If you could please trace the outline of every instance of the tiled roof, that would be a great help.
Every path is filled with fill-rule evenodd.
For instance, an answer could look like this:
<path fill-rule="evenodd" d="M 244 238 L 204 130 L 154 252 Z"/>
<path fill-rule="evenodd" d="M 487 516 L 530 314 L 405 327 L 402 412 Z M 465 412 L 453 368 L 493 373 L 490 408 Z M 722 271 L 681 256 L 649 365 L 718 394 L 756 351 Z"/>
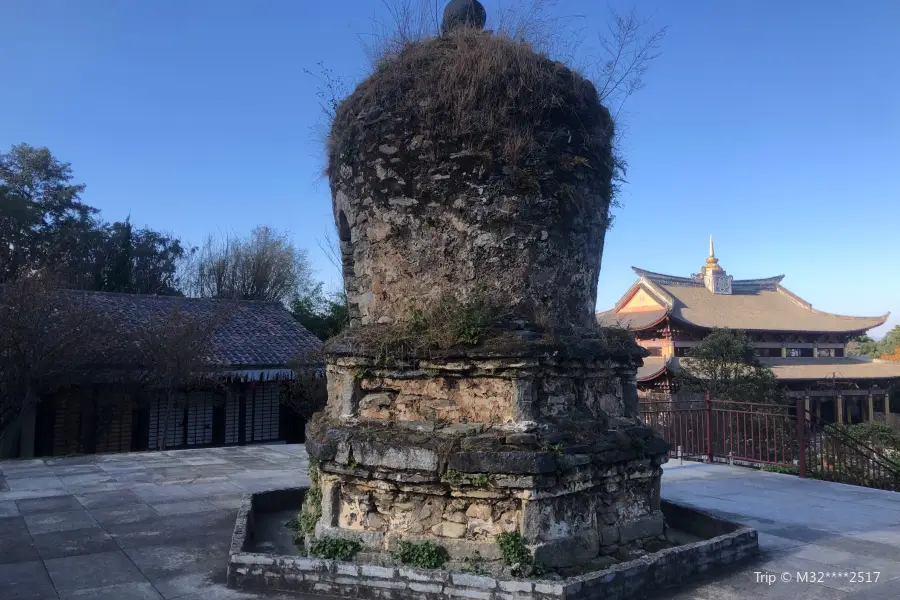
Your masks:
<path fill-rule="evenodd" d="M 643 366 L 637 370 L 637 381 L 647 381 L 659 376 L 666 371 L 666 369 L 672 366 L 670 363 L 678 360 L 673 358 L 668 360 L 662 357 L 651 356 L 643 358 Z"/>
<path fill-rule="evenodd" d="M 647 311 L 624 313 L 617 313 L 614 309 L 596 314 L 599 325 L 606 327 L 619 327 L 630 330 L 638 330 L 650 327 L 662 320 L 667 314 L 667 310 Z"/>
<path fill-rule="evenodd" d="M 322 342 L 302 326 L 282 304 L 273 302 L 240 301 L 110 293 L 65 291 L 72 298 L 84 299 L 86 304 L 112 320 L 113 326 L 122 327 L 124 331 L 132 331 L 152 319 L 165 320 L 177 309 L 202 318 L 215 318 L 221 314 L 223 321 L 214 334 L 208 359 L 211 366 L 237 369 L 271 367 L 284 367 L 303 355 L 321 348 Z"/>
<path fill-rule="evenodd" d="M 733 280 L 732 294 L 713 294 L 697 279 L 660 274 L 633 268 L 639 279 L 613 310 L 598 313 L 598 321 L 604 325 L 613 325 L 618 321 L 628 328 L 634 330 L 650 327 L 666 315 L 684 323 L 704 328 L 722 327 L 755 331 L 781 331 L 849 333 L 866 331 L 884 323 L 889 315 L 873 317 L 858 317 L 838 315 L 815 310 L 810 304 L 779 284 L 783 276 L 751 280 Z M 637 287 L 643 288 L 648 294 L 657 299 L 664 308 L 656 311 L 621 313 L 616 312 Z"/>
<path fill-rule="evenodd" d="M 761 363 L 770 368 L 778 381 L 824 381 L 832 379 L 843 380 L 866 379 L 900 379 L 900 362 L 875 360 L 857 356 L 847 357 L 822 357 L 814 358 L 792 357 L 788 358 L 768 357 L 760 359 Z M 637 381 L 647 381 L 659 376 L 666 371 L 678 372 L 682 361 L 690 361 L 690 359 L 645 357 L 643 366 L 638 370 Z"/>
<path fill-rule="evenodd" d="M 887 379 L 900 378 L 900 362 L 885 361 L 869 359 L 862 357 L 851 357 L 823 358 L 764 358 L 760 359 L 762 363 L 771 368 L 777 379 L 786 380 L 872 379 Z"/>

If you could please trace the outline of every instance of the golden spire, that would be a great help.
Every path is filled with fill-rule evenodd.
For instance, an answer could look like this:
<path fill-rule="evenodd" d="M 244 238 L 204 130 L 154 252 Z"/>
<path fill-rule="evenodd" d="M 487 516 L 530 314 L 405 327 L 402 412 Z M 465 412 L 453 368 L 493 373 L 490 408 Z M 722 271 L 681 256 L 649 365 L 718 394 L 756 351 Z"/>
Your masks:
<path fill-rule="evenodd" d="M 714 249 L 714 245 L 712 235 L 710 235 L 709 242 L 709 254 L 706 260 L 705 268 L 709 270 L 720 270 L 721 268 L 718 264 L 718 260 L 715 256 Z"/>

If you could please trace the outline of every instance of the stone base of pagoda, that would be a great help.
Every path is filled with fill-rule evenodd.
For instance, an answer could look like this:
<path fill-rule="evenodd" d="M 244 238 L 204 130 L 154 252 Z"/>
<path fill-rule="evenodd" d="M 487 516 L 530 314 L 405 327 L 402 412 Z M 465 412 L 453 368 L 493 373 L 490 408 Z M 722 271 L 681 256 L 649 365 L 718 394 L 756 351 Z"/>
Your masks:
<path fill-rule="evenodd" d="M 659 495 L 661 470 L 669 445 L 638 420 L 635 373 L 641 357 L 628 345 L 619 356 L 597 346 L 597 338 L 559 348 L 521 344 L 500 356 L 468 355 L 386 364 L 365 356 L 334 352 L 327 357 L 328 405 L 308 425 L 306 449 L 319 466 L 322 508 L 316 536 L 355 537 L 370 551 L 390 551 L 402 540 L 417 542 L 428 540 L 444 546 L 454 560 L 479 556 L 484 560 L 500 559 L 497 535 L 506 532 L 519 532 L 540 563 L 549 568 L 574 566 L 664 534 Z"/>
<path fill-rule="evenodd" d="M 488 433 L 456 438 L 367 422 L 342 427 L 322 420 L 311 424 L 307 444 L 311 458 L 318 461 L 323 512 L 316 529 L 316 537 L 353 537 L 371 551 L 393 551 L 401 540 L 420 542 L 427 540 L 443 545 L 454 560 L 479 557 L 488 561 L 501 559 L 497 536 L 504 532 L 520 532 L 539 563 L 549 568 L 574 566 L 663 535 L 663 519 L 660 510 L 660 477 L 666 446 L 647 428 L 635 426 L 595 434 L 594 443 L 575 446 L 548 445 L 547 450 L 533 448 L 545 442 L 538 434 L 512 434 L 501 437 Z"/>

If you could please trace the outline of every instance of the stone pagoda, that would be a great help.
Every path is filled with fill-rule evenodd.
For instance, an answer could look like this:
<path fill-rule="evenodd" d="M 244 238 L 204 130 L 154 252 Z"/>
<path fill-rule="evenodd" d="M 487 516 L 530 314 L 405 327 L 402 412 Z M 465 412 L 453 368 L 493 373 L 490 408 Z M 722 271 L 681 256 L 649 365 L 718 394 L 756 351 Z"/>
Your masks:
<path fill-rule="evenodd" d="M 563 65 L 538 54 L 523 43 L 483 31 L 485 9 L 475 0 L 448 5 L 442 36 L 415 43 L 390 57 L 339 106 L 329 141 L 329 176 L 351 318 L 350 327 L 326 346 L 328 404 L 308 425 L 307 450 L 317 465 L 321 503 L 315 537 L 357 538 L 369 552 L 391 552 L 400 541 L 438 543 L 456 560 L 477 557 L 489 562 L 501 560 L 498 534 L 519 533 L 536 561 L 547 568 L 575 567 L 663 535 L 659 480 L 668 445 L 639 421 L 635 377 L 645 354 L 624 331 L 598 329 L 593 312 L 611 195 L 613 123 L 591 83 Z"/>

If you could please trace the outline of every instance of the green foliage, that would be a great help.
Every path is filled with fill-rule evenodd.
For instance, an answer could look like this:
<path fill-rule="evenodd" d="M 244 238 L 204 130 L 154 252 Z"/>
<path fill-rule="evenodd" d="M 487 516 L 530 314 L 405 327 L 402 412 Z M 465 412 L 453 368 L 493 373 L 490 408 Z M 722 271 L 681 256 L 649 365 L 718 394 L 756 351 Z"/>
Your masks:
<path fill-rule="evenodd" d="M 484 559 L 478 551 L 475 551 L 474 555 L 465 557 L 463 561 L 465 565 L 462 570 L 464 572 L 479 575 L 484 575 L 487 571 Z"/>
<path fill-rule="evenodd" d="M 25 268 L 51 267 L 60 277 L 65 288 L 151 294 L 175 294 L 179 285 L 176 269 L 187 252 L 177 238 L 148 229 L 135 229 L 128 218 L 121 222 L 107 223 L 98 217 L 99 211 L 80 200 L 86 186 L 73 183 L 71 164 L 57 160 L 48 149 L 19 144 L 11 147 L 9 153 L 0 153 L 0 282 L 11 281 Z"/>
<path fill-rule="evenodd" d="M 444 482 L 454 486 L 459 486 L 468 484 L 477 487 L 488 487 L 493 483 L 494 475 L 482 473 L 474 474 L 465 474 L 452 469 L 447 469 L 443 477 Z"/>
<path fill-rule="evenodd" d="M 793 475 L 799 475 L 799 467 L 794 466 L 782 465 L 765 465 L 760 469 L 763 471 L 782 474 Z"/>
<path fill-rule="evenodd" d="M 900 324 L 892 329 L 880 340 L 876 341 L 867 335 L 862 335 L 853 340 L 848 346 L 848 353 L 855 355 L 866 356 L 872 358 L 879 358 L 894 353 L 897 348 L 900 347 Z"/>
<path fill-rule="evenodd" d="M 310 462 L 309 474 L 311 485 L 307 492 L 300 512 L 296 518 L 296 522 L 297 536 L 306 537 L 310 536 L 314 533 L 316 524 L 321 517 L 322 503 L 322 493 L 320 485 L 321 476 L 317 465 L 313 462 Z"/>
<path fill-rule="evenodd" d="M 508 566 L 512 575 L 516 577 L 523 577 L 538 576 L 542 571 L 535 562 L 533 556 L 527 547 L 523 536 L 517 532 L 505 532 L 497 535 L 497 542 L 500 548 L 504 564 Z"/>
<path fill-rule="evenodd" d="M 463 302 L 448 294 L 424 310 L 416 308 L 411 309 L 401 337 L 407 342 L 428 348 L 447 349 L 462 345 L 474 346 L 479 344 L 484 335 L 500 314 L 498 308 L 492 304 L 484 294 L 475 294 L 468 300 Z"/>
<path fill-rule="evenodd" d="M 313 541 L 309 546 L 309 554 L 312 556 L 331 560 L 348 561 L 352 560 L 362 549 L 362 544 L 357 540 L 339 538 L 325 537 Z"/>
<path fill-rule="evenodd" d="M 458 347 L 479 345 L 487 339 L 493 327 L 501 320 L 504 313 L 494 299 L 489 299 L 485 293 L 476 292 L 463 302 L 449 293 L 423 307 L 411 306 L 404 320 L 398 323 L 358 330 L 353 341 L 372 349 L 377 359 L 386 365 L 396 358 L 425 355 L 433 351 L 444 351 Z"/>
<path fill-rule="evenodd" d="M 871 338 L 869 335 L 864 334 L 859 336 L 850 342 L 847 347 L 847 353 L 851 355 L 866 356 L 871 358 L 875 358 L 881 354 L 878 348 L 878 342 Z"/>
<path fill-rule="evenodd" d="M 373 372 L 371 368 L 367 367 L 356 367 L 353 371 L 353 375 L 354 379 L 358 381 L 373 378 Z"/>
<path fill-rule="evenodd" d="M 464 475 L 461 473 L 453 469 L 447 469 L 444 475 L 443 480 L 447 483 L 451 485 L 457 486 L 462 484 L 465 480 Z"/>
<path fill-rule="evenodd" d="M 900 432 L 885 423 L 875 422 L 867 422 L 850 425 L 831 424 L 830 427 L 840 428 L 854 438 L 868 445 L 880 450 L 887 450 L 893 453 L 900 453 Z"/>
<path fill-rule="evenodd" d="M 492 484 L 493 480 L 493 476 L 489 474 L 480 473 L 471 476 L 470 479 L 471 485 L 478 487 L 486 487 Z"/>
<path fill-rule="evenodd" d="M 323 285 L 320 281 L 309 291 L 295 298 L 291 304 L 291 311 L 296 319 L 307 329 L 319 338 L 324 341 L 340 333 L 349 323 L 349 312 L 346 295 L 343 291 L 327 295 L 323 292 Z"/>
<path fill-rule="evenodd" d="M 694 348 L 690 358 L 682 359 L 678 379 L 683 388 L 689 392 L 709 393 L 713 399 L 720 400 L 763 402 L 777 402 L 782 398 L 774 375 L 769 368 L 761 364 L 751 341 L 744 331 L 718 328 L 712 330 L 710 334 Z"/>
<path fill-rule="evenodd" d="M 428 541 L 420 543 L 413 543 L 405 541 L 401 541 L 396 552 L 393 553 L 394 559 L 405 565 L 411 565 L 423 569 L 441 569 L 450 559 L 448 551 L 442 546 Z"/>

